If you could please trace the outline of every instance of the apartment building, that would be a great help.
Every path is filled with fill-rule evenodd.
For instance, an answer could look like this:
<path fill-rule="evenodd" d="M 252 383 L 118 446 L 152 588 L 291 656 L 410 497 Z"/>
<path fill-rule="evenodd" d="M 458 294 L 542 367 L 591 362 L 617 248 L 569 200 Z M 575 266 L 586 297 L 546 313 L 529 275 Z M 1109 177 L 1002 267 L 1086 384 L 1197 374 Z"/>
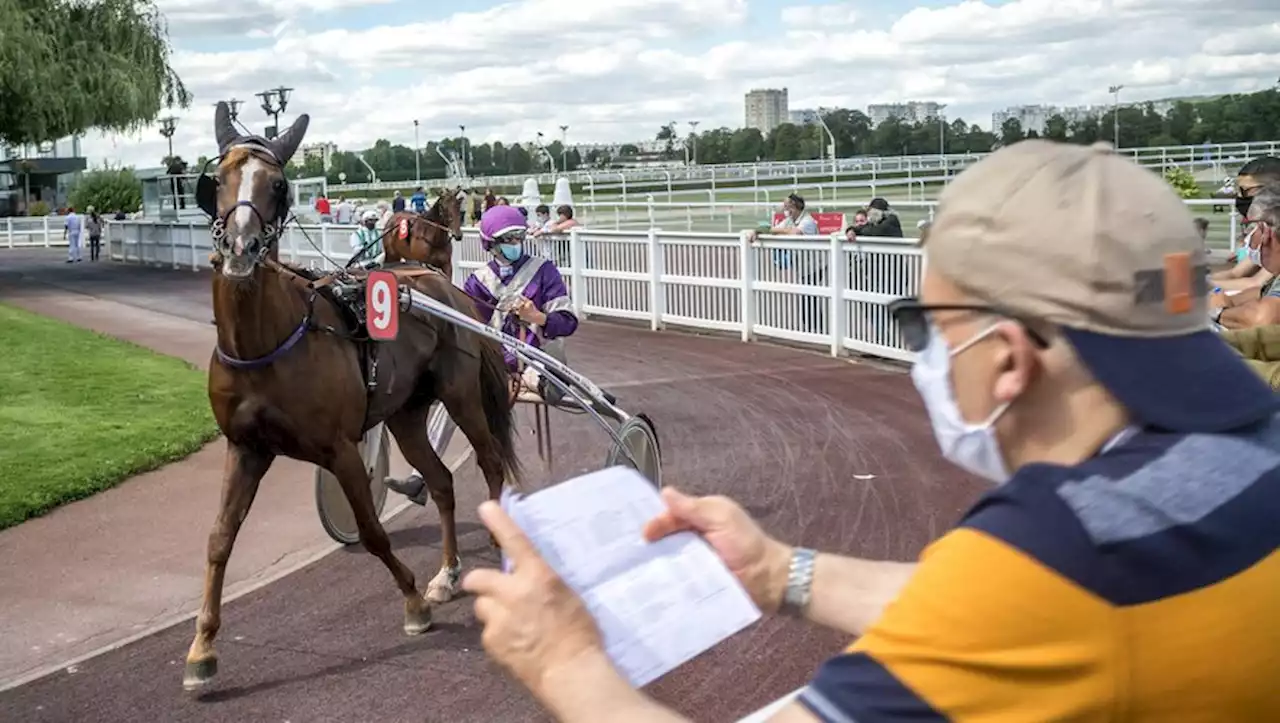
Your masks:
<path fill-rule="evenodd" d="M 891 118 L 895 118 L 905 123 L 919 123 L 940 118 L 946 105 L 931 101 L 911 101 L 900 103 L 874 104 L 867 106 L 867 115 L 873 127 L 885 122 Z"/>
<path fill-rule="evenodd" d="M 754 89 L 745 94 L 745 127 L 758 129 L 762 133 L 767 134 L 779 125 L 789 120 L 788 107 L 788 93 L 787 88 L 781 89 Z"/>

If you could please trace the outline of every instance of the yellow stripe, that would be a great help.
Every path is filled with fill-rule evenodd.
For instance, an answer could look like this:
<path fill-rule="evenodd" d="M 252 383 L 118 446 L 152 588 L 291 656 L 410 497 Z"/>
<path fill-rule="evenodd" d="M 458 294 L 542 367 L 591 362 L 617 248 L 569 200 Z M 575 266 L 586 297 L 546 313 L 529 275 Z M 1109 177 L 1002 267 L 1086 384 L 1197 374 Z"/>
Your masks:
<path fill-rule="evenodd" d="M 867 634 L 848 649 L 868 653 L 918 696 L 952 720 L 997 723 L 1017 721 L 1176 721 L 1180 723 L 1280 720 L 1280 626 L 1274 625 L 1280 606 L 1280 553 L 1275 553 L 1235 576 L 1193 592 L 1139 606 L 1115 608 L 1025 554 L 981 532 L 959 528 L 926 549 L 915 577 Z"/>
<path fill-rule="evenodd" d="M 1116 657 L 1111 635 L 1114 612 L 1105 602 L 1054 573 L 1034 559 L 980 532 L 959 528 L 926 549 L 919 568 L 898 599 L 850 650 L 870 654 L 911 690 L 944 715 L 957 720 L 996 723 L 1103 720 L 1109 716 L 1108 702 L 1125 692 L 1114 688 Z"/>

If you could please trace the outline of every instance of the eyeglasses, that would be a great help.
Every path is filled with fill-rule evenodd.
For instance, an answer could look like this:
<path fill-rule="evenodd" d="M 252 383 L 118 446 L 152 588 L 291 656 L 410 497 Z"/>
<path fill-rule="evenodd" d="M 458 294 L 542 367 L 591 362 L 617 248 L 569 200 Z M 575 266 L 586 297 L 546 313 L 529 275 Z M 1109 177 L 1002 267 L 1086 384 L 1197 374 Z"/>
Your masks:
<path fill-rule="evenodd" d="M 914 352 L 920 352 L 928 345 L 931 335 L 930 313 L 941 311 L 950 311 L 999 316 L 1017 323 L 1021 325 L 1035 344 L 1043 349 L 1050 346 L 1044 336 L 1031 327 L 1028 320 L 992 305 L 974 304 L 924 304 L 915 297 L 903 297 L 889 303 L 888 310 L 897 323 L 908 350 Z"/>

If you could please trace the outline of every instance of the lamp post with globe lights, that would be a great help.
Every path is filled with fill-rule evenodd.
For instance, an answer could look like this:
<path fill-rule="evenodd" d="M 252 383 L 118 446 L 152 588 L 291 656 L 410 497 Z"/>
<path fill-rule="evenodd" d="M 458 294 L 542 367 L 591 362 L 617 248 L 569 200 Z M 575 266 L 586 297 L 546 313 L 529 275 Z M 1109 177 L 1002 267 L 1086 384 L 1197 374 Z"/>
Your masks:
<path fill-rule="evenodd" d="M 691 160 L 692 165 L 697 165 L 697 128 L 701 121 L 693 120 L 695 121 L 688 121 L 690 128 L 690 144 L 687 146 L 690 150 L 690 154 L 691 158 L 686 159 L 687 164 Z"/>
<path fill-rule="evenodd" d="M 1120 146 L 1119 127 L 1119 97 L 1120 91 L 1124 89 L 1125 85 L 1111 85 L 1107 91 L 1114 95 L 1113 112 L 1113 124 L 1114 146 L 1118 150 Z"/>
<path fill-rule="evenodd" d="M 265 90 L 255 95 L 262 99 L 261 107 L 265 113 L 273 118 L 273 126 L 267 129 L 266 137 L 271 140 L 279 134 L 279 116 L 286 110 L 290 94 L 294 89 L 281 86 L 276 88 Z"/>
<path fill-rule="evenodd" d="M 174 158 L 172 138 L 176 131 L 176 118 L 170 116 L 160 119 L 159 133 L 167 140 L 168 153 L 165 160 L 166 170 L 169 176 L 171 196 L 173 201 L 173 207 L 175 214 L 180 207 L 186 205 L 180 203 L 180 198 L 177 178 L 174 174 Z"/>
<path fill-rule="evenodd" d="M 414 119 L 413 123 L 414 127 L 415 141 L 414 152 L 415 150 L 415 185 L 421 184 L 420 155 L 419 127 L 420 123 L 418 119 Z"/>

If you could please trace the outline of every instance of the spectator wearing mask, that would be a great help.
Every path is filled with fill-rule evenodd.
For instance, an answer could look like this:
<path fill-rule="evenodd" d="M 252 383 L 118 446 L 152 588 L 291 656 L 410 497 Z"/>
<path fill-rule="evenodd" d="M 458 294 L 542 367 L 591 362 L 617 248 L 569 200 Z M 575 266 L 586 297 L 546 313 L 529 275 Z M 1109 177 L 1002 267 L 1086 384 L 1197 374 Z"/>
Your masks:
<path fill-rule="evenodd" d="M 548 205 L 544 204 L 540 204 L 535 209 L 535 220 L 531 223 L 533 235 L 537 236 L 548 232 L 553 224 L 550 215 L 550 209 Z"/>
<path fill-rule="evenodd" d="M 406 207 L 406 202 L 400 191 L 397 190 L 393 192 L 392 209 L 393 213 L 403 212 Z"/>
<path fill-rule="evenodd" d="M 1280 270 L 1280 252 L 1275 235 L 1269 232 L 1273 227 L 1264 222 L 1263 218 L 1270 218 L 1277 203 L 1277 194 L 1280 190 L 1280 182 L 1273 186 L 1259 187 L 1250 198 L 1250 216 L 1246 216 L 1245 225 L 1248 230 L 1250 256 L 1273 276 L 1256 291 L 1249 289 L 1233 295 L 1217 292 L 1210 296 L 1211 318 L 1224 329 L 1245 329 L 1280 324 L 1280 287 L 1274 274 Z"/>
<path fill-rule="evenodd" d="M 427 204 L 427 198 L 423 187 L 420 186 L 416 188 L 410 200 L 410 206 L 414 212 L 421 214 L 426 212 Z"/>
<path fill-rule="evenodd" d="M 1246 227 L 1243 231 L 1243 237 L 1240 253 L 1233 268 L 1210 274 L 1210 282 L 1224 291 L 1249 291 L 1260 288 L 1272 279 L 1273 273 L 1262 267 L 1255 254 L 1250 253 L 1250 239 L 1253 229 Z M 1262 186 L 1280 182 L 1280 157 L 1266 156 L 1247 162 L 1238 172 L 1234 186 L 1235 194 L 1235 209 L 1241 219 L 1245 219 L 1253 198 Z"/>
<path fill-rule="evenodd" d="M 1275 390 L 1280 390 L 1280 324 L 1268 324 L 1223 331 L 1219 337 L 1239 353 L 1252 368 Z M 1263 187 L 1253 198 L 1246 224 L 1253 230 L 1253 239 L 1267 262 L 1280 253 L 1277 247 L 1277 230 L 1280 226 L 1280 184 Z M 1276 286 L 1274 279 L 1267 286 Z"/>
<path fill-rule="evenodd" d="M 766 534 L 741 506 L 724 497 L 691 497 L 666 487 L 666 508 L 644 530 L 650 540 L 687 530 L 703 536 L 766 614 L 782 612 L 854 637 L 852 645 L 823 664 L 799 696 L 769 718 L 776 723 L 955 720 L 1066 721 L 1280 721 L 1280 642 L 1274 625 L 1280 602 L 1280 400 L 1207 329 L 1205 296 L 1197 293 L 1199 240 L 1186 207 L 1162 179 L 1103 145 L 1088 147 L 1036 139 L 1005 146 L 965 170 L 943 191 L 928 245 L 921 299 L 900 299 L 891 310 L 909 346 L 919 352 L 912 373 L 944 457 L 994 486 L 913 564 L 862 559 L 791 546 Z M 479 514 L 511 563 L 510 571 L 473 569 L 461 583 L 474 596 L 485 649 L 559 721 L 686 721 L 629 684 L 611 664 L 591 614 L 498 504 L 485 501 Z"/>
<path fill-rule="evenodd" d="M 856 228 L 857 236 L 903 238 L 903 231 L 899 217 L 890 207 L 887 201 L 882 198 L 875 198 L 869 204 L 866 212 L 867 220 L 863 226 Z"/>

